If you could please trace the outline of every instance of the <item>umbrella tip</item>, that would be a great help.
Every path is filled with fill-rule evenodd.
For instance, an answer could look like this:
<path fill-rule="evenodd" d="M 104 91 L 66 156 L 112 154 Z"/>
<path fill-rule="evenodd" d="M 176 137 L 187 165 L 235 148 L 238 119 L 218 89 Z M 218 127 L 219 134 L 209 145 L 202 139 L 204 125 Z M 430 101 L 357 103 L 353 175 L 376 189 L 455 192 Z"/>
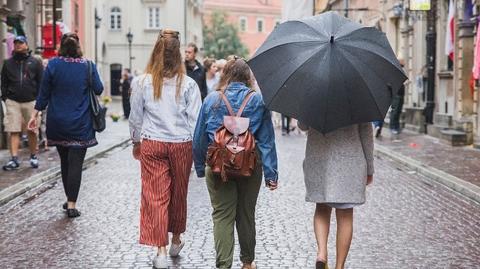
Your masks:
<path fill-rule="evenodd" d="M 332 43 L 333 45 L 334 41 L 334 37 L 333 34 L 330 38 L 330 43 Z"/>

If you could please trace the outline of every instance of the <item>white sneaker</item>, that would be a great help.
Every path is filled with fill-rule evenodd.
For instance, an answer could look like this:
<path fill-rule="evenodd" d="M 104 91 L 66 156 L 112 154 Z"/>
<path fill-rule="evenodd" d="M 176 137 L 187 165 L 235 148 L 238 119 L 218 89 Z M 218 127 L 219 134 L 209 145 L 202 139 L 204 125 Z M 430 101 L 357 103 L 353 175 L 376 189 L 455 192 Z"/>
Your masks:
<path fill-rule="evenodd" d="M 169 255 L 172 257 L 177 257 L 184 246 L 185 245 L 185 241 L 182 240 L 180 244 L 174 244 L 172 243 L 169 250 Z"/>
<path fill-rule="evenodd" d="M 168 268 L 168 264 L 167 257 L 166 255 L 157 255 L 153 260 L 153 264 L 154 268 L 161 269 L 166 269 Z"/>

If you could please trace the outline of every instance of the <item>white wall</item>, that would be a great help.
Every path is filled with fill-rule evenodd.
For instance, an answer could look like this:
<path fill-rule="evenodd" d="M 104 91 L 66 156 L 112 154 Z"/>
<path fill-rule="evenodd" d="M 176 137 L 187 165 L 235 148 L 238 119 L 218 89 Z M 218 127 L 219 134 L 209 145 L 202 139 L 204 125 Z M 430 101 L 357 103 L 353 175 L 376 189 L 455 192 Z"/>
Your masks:
<path fill-rule="evenodd" d="M 313 14 L 313 9 L 314 5 L 313 4 L 313 0 L 283 0 L 282 3 L 282 21 L 285 21 L 295 19 L 299 19 L 305 17 L 312 16 Z"/>
<path fill-rule="evenodd" d="M 133 35 L 132 50 L 132 57 L 136 57 L 132 61 L 132 70 L 144 70 L 148 61 L 149 57 L 157 38 L 160 29 L 148 29 L 148 15 L 147 11 L 148 7 L 160 7 L 160 28 L 168 28 L 176 30 L 180 32 L 182 44 L 185 44 L 184 35 L 185 31 L 184 24 L 185 12 L 184 5 L 185 1 L 153 0 L 137 0 L 133 1 L 119 0 L 96 0 L 96 5 L 99 15 L 102 18 L 101 27 L 98 34 L 98 51 L 99 67 L 102 71 L 102 76 L 108 94 L 110 90 L 110 64 L 121 64 L 123 69 L 129 67 L 129 57 L 128 44 L 126 35 L 130 29 Z M 198 37 L 197 38 L 198 47 L 203 47 L 202 24 L 200 8 L 193 8 L 194 1 L 188 0 L 189 4 L 187 11 L 187 43 L 194 41 L 194 36 Z M 110 30 L 110 12 L 111 8 L 116 6 L 121 9 L 122 21 L 121 30 Z M 197 1 L 200 5 L 203 1 Z"/>

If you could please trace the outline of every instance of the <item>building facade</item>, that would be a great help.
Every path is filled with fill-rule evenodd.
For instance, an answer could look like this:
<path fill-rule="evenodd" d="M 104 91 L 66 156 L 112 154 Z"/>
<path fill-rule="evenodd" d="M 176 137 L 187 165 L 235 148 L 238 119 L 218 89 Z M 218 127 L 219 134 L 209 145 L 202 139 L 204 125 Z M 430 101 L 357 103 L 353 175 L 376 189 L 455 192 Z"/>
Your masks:
<path fill-rule="evenodd" d="M 145 69 L 147 63 L 158 36 L 160 29 L 170 28 L 179 31 L 183 47 L 190 42 L 197 43 L 199 47 L 203 47 L 202 22 L 202 1 L 196 0 L 179 1 L 165 0 L 143 0 L 135 1 L 113 0 L 96 1 L 91 11 L 94 19 L 95 8 L 100 21 L 95 42 L 95 31 L 91 32 L 89 38 L 96 46 L 97 64 L 100 70 L 107 92 L 105 94 L 118 95 L 122 69 L 130 67 L 133 72 L 142 73 Z M 131 44 L 126 36 L 131 33 Z M 93 54 L 95 54 L 95 45 L 93 47 Z"/>
<path fill-rule="evenodd" d="M 473 0 L 430 0 L 431 11 L 417 11 L 411 10 L 410 4 L 420 1 L 398 0 L 377 0 L 373 1 L 361 0 L 329 0 L 328 9 L 337 11 L 348 16 L 352 19 L 363 24 L 376 27 L 385 32 L 396 55 L 405 62 L 405 71 L 410 79 L 406 83 L 406 91 L 404 111 L 404 123 L 407 128 L 440 138 L 454 145 L 468 145 L 474 143 L 480 133 L 478 114 L 478 94 L 472 83 L 472 77 L 475 19 L 476 9 Z M 448 44 L 448 38 L 452 38 L 453 53 L 450 57 L 446 51 Z M 447 27 L 451 27 L 452 35 L 447 37 Z M 434 70 L 433 76 L 429 74 L 429 70 Z M 449 20 L 449 10 L 453 20 Z M 433 113 L 429 112 L 429 107 L 433 108 Z M 428 57 L 430 50 L 432 57 Z M 433 87 L 429 92 L 429 86 Z"/>
<path fill-rule="evenodd" d="M 227 13 L 227 21 L 237 26 L 242 43 L 246 45 L 249 51 L 251 57 L 265 40 L 277 24 L 281 23 L 282 5 L 282 0 L 205 0 L 204 3 L 205 21 L 208 21 L 211 14 L 216 11 L 221 11 Z"/>
<path fill-rule="evenodd" d="M 13 49 L 13 40 L 16 35 L 24 35 L 27 37 L 30 49 L 38 56 L 47 59 L 56 55 L 56 51 L 59 45 L 61 35 L 66 32 L 77 32 L 81 40 L 82 47 L 88 46 L 88 41 L 84 40 L 88 18 L 85 14 L 86 8 L 93 0 L 35 0 L 31 1 L 23 0 L 0 0 L 0 63 L 10 57 Z M 4 107 L 0 101 L 0 148 L 6 148 L 6 135 L 3 131 L 3 125 Z"/>

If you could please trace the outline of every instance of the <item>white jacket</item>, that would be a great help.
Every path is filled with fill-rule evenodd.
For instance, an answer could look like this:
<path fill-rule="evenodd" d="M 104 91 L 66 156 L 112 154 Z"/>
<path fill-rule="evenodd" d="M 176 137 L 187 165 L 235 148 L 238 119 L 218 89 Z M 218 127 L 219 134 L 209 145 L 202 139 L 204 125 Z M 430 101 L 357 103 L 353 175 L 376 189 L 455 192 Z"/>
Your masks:
<path fill-rule="evenodd" d="M 193 139 L 193 135 L 199 113 L 201 106 L 201 97 L 199 88 L 195 81 L 186 75 L 184 77 L 181 88 L 180 97 L 176 100 L 176 88 L 177 76 L 169 79 L 164 79 L 161 99 L 154 100 L 152 76 L 147 74 L 134 78 L 131 84 L 132 94 L 130 98 L 131 106 L 131 112 L 129 118 L 130 133 L 133 142 L 138 142 L 142 139 L 146 139 L 164 142 L 171 142 L 175 143 L 191 141 Z"/>

